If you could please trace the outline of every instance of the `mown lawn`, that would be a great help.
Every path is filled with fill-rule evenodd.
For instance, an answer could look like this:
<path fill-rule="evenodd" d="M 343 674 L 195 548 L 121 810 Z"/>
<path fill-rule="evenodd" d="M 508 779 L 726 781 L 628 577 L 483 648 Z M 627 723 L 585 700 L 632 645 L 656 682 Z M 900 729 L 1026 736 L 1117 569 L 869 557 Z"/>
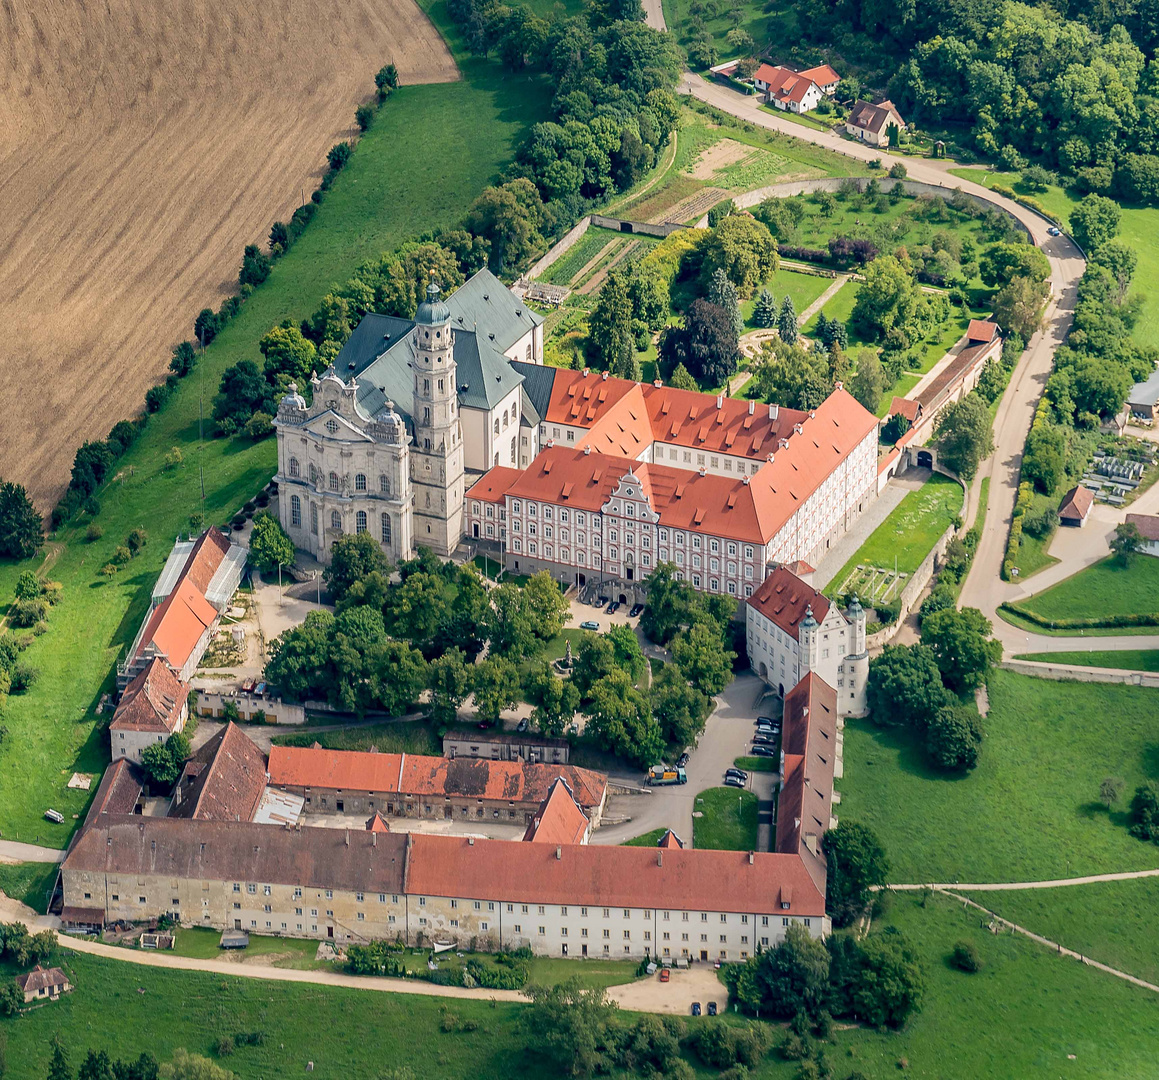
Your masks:
<path fill-rule="evenodd" d="M 278 968 L 337 970 L 334 964 L 316 960 L 318 941 L 251 934 L 247 948 L 236 953 L 220 949 L 221 931 L 202 928 L 177 928 L 173 955 L 198 959 L 228 959 L 232 956 L 251 965 L 260 958 L 260 962 Z"/>
<path fill-rule="evenodd" d="M 1106 616 L 1138 614 L 1159 611 L 1159 559 L 1145 556 L 1134 556 L 1126 567 L 1117 556 L 1110 556 L 1039 593 L 1010 605 L 1015 609 L 1037 615 L 1044 619 L 1091 618 Z"/>
<path fill-rule="evenodd" d="M 1126 805 L 1136 786 L 1149 779 L 1159 779 L 1159 693 L 1143 688 L 1038 679 L 998 670 L 989 681 L 990 712 L 983 722 L 987 734 L 977 769 L 965 777 L 949 776 L 931 769 L 919 741 L 903 731 L 862 720 L 846 722 L 841 819 L 869 824 L 881 839 L 891 861 L 891 882 L 1027 881 L 1159 867 L 1159 848 L 1132 838 L 1127 832 Z M 1106 776 L 1122 777 L 1128 795 L 1110 814 L 1098 800 L 1099 785 Z"/>
<path fill-rule="evenodd" d="M 63 544 L 49 574 L 64 585 L 62 601 L 52 612 L 48 632 L 34 641 L 24 656 L 41 674 L 31 692 L 10 698 L 4 714 L 8 735 L 0 749 L 0 829 L 5 837 L 63 847 L 92 794 L 65 788 L 74 769 L 97 777 L 109 756 L 94 711 L 102 691 L 110 689 L 115 662 L 134 635 L 149 603 L 149 593 L 173 537 L 186 529 L 191 512 L 204 512 L 209 523 L 221 523 L 265 484 L 275 469 L 275 443 L 214 439 L 198 444 L 199 392 L 209 406 L 225 366 L 258 356 L 257 341 L 284 317 L 297 322 L 311 313 L 332 283 L 344 281 L 359 263 L 427 230 L 459 222 L 470 203 L 512 157 L 530 125 L 545 117 L 550 90 L 544 81 L 499 71 L 497 64 L 460 58 L 464 80 L 446 85 L 404 87 L 385 105 L 306 231 L 216 341 L 118 466 L 128 479 L 108 485 L 100 494 L 102 538 L 90 545 L 83 540 L 86 521 L 55 538 Z M 151 539 L 142 554 L 110 581 L 97 573 L 131 529 L 146 527 Z M 439 155 L 398 153 L 417 130 L 437 130 L 446 145 L 454 147 L 454 169 Z M 0 599 L 10 597 L 16 577 L 26 565 L 0 565 Z M 162 458 L 175 446 L 185 458 L 182 466 L 166 472 Z M 50 825 L 41 816 L 50 805 L 65 815 L 64 825 Z M 204 469 L 206 500 L 201 502 L 199 470 Z"/>
<path fill-rule="evenodd" d="M 873 566 L 891 570 L 895 567 L 901 573 L 911 573 L 917 569 L 938 539 L 961 511 L 963 500 L 962 490 L 957 482 L 935 472 L 919 490 L 909 492 L 881 524 L 874 531 L 831 582 L 827 592 L 838 592 L 858 565 Z"/>
<path fill-rule="evenodd" d="M 1155 877 L 1045 889 L 972 893 L 971 898 L 1001 916 L 1093 959 L 1153 983 L 1159 983 L 1159 952 L 1156 948 L 1155 912 L 1159 910 L 1159 878 Z"/>
<path fill-rule="evenodd" d="M 1020 654 L 1017 659 L 1059 664 L 1078 665 L 1092 667 L 1137 670 L 1152 672 L 1159 672 L 1159 650 L 1113 650 L 1109 651 L 1091 650 L 1080 651 L 1032 653 Z"/>
<path fill-rule="evenodd" d="M 771 292 L 779 305 L 787 294 L 792 300 L 796 311 L 800 314 L 829 288 L 835 279 L 796 272 L 785 268 L 779 268 L 762 286 Z M 759 288 L 752 297 L 742 302 L 741 309 L 747 328 L 752 329 L 756 328 L 752 321 L 752 311 Z"/>
<path fill-rule="evenodd" d="M 626 841 L 620 846 L 650 847 L 654 847 L 667 831 L 665 828 L 658 828 Z"/>
<path fill-rule="evenodd" d="M 751 791 L 728 787 L 716 787 L 700 792 L 696 798 L 695 811 L 702 813 L 703 817 L 693 819 L 693 847 L 704 849 L 751 851 L 756 850 L 758 831 L 758 799 Z"/>
<path fill-rule="evenodd" d="M 0 864 L 0 891 L 12 899 L 22 903 L 42 914 L 47 912 L 47 893 L 54 886 L 59 868 L 56 863 L 17 863 L 15 864 Z"/>

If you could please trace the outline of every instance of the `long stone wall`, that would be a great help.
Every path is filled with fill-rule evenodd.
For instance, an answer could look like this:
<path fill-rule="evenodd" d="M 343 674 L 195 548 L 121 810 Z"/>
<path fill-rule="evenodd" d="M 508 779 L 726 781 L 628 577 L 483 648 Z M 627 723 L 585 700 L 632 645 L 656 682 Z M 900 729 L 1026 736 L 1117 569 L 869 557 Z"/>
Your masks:
<path fill-rule="evenodd" d="M 883 192 L 888 192 L 899 183 L 907 194 L 916 196 L 927 195 L 948 199 L 956 194 L 982 209 L 993 210 L 1003 215 L 1032 243 L 1030 231 L 1012 212 L 992 201 L 957 189 L 951 189 L 919 181 L 894 179 L 886 176 L 851 178 L 862 193 L 871 179 L 875 179 Z M 824 190 L 836 192 L 845 184 L 850 182 L 850 178 L 820 178 L 776 184 L 735 196 L 734 201 L 739 209 L 750 208 L 771 197 L 782 198 Z"/>
<path fill-rule="evenodd" d="M 1024 675 L 1053 680 L 1070 680 L 1089 683 L 1103 683 L 1133 685 L 1159 689 L 1159 673 L 1151 673 L 1121 670 L 1056 665 L 1045 662 L 1009 660 L 1002 662 L 1002 668 Z"/>
<path fill-rule="evenodd" d="M 581 237 L 586 233 L 592 222 L 591 216 L 585 216 L 540 258 L 523 276 L 530 281 L 534 281 L 546 271 L 549 267 L 578 242 Z"/>

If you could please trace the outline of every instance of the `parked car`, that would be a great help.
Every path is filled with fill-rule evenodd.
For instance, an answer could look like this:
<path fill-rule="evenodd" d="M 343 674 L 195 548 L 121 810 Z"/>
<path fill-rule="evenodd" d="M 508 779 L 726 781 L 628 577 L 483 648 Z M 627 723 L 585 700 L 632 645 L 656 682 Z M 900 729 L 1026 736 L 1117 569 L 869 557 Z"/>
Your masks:
<path fill-rule="evenodd" d="M 613 601 L 609 606 L 612 613 L 616 612 L 620 609 L 621 605 L 621 601 Z"/>
<path fill-rule="evenodd" d="M 678 758 L 676 764 L 678 768 L 687 766 L 690 756 L 687 751 L 681 754 Z"/>
<path fill-rule="evenodd" d="M 691 1006 L 691 1016 L 701 1016 L 702 1012 L 701 1003 L 699 1002 L 693 1002 Z"/>
<path fill-rule="evenodd" d="M 660 970 L 659 977 L 659 982 L 666 983 L 670 981 L 670 969 L 665 967 Z"/>
<path fill-rule="evenodd" d="M 774 724 L 780 722 L 777 719 L 769 716 L 758 716 L 756 721 L 759 725 L 763 723 L 770 724 Z"/>
<path fill-rule="evenodd" d="M 772 747 L 762 744 L 754 744 L 749 755 L 756 757 L 776 757 L 777 753 Z"/>
<path fill-rule="evenodd" d="M 594 606 L 598 607 L 602 607 L 609 603 L 609 597 L 605 595 L 599 595 L 594 602 Z"/>
<path fill-rule="evenodd" d="M 777 741 L 775 736 L 770 733 L 765 733 L 759 732 L 753 736 L 753 744 L 774 745 Z"/>
<path fill-rule="evenodd" d="M 635 617 L 641 614 L 644 608 L 644 604 L 638 603 L 631 607 L 629 614 L 630 617 Z"/>
<path fill-rule="evenodd" d="M 725 776 L 731 776 L 739 779 L 745 782 L 748 778 L 748 773 L 741 769 L 735 767 L 731 767 L 725 771 Z"/>
<path fill-rule="evenodd" d="M 521 718 L 518 723 L 516 730 L 521 733 L 526 731 L 528 727 L 528 722 L 527 718 Z"/>
<path fill-rule="evenodd" d="M 712 1016 L 716 1016 L 718 1011 L 717 1002 L 713 1001 L 710 1001 L 707 1006 L 707 1015 Z"/>
<path fill-rule="evenodd" d="M 599 626 L 598 622 L 591 620 L 587 620 L 580 623 L 580 629 L 587 631 L 599 632 Z"/>
<path fill-rule="evenodd" d="M 736 776 L 730 775 L 726 775 L 723 782 L 725 786 L 740 788 L 745 788 L 745 781 Z"/>
<path fill-rule="evenodd" d="M 605 609 L 605 614 L 614 614 L 618 607 L 618 603 L 614 602 L 610 602 Z"/>
<path fill-rule="evenodd" d="M 1061 230 L 1054 226 L 1050 226 L 1047 231 L 1049 236 L 1061 236 Z"/>

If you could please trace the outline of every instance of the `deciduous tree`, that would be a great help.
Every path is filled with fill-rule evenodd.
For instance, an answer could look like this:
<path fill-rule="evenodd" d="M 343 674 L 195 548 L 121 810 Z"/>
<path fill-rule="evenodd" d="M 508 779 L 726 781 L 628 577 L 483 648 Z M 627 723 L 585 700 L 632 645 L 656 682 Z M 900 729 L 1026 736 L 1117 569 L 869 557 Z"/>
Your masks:
<path fill-rule="evenodd" d="M 1001 660 L 1002 645 L 991 637 L 992 624 L 978 609 L 964 608 L 960 610 L 950 609 L 938 612 L 923 620 L 921 628 L 922 643 L 931 649 L 944 679 L 950 687 L 962 692 L 974 690 L 985 679 L 987 672 Z"/>
<path fill-rule="evenodd" d="M 967 482 L 973 478 L 980 462 L 993 451 L 993 443 L 989 411 L 979 395 L 971 393 L 945 408 L 937 420 L 935 427 L 935 444 L 944 463 L 954 470 Z"/>
<path fill-rule="evenodd" d="M 276 518 L 268 512 L 262 511 L 254 515 L 250 544 L 250 559 L 262 573 L 273 573 L 280 566 L 292 565 L 295 557 L 295 551 L 293 543 Z"/>
<path fill-rule="evenodd" d="M 884 885 L 890 865 L 879 840 L 869 827 L 861 823 L 842 820 L 836 827 L 827 831 L 822 838 L 822 847 L 827 859 L 828 871 L 826 901 L 826 908 L 836 926 L 847 926 L 867 908 L 874 887 Z"/>

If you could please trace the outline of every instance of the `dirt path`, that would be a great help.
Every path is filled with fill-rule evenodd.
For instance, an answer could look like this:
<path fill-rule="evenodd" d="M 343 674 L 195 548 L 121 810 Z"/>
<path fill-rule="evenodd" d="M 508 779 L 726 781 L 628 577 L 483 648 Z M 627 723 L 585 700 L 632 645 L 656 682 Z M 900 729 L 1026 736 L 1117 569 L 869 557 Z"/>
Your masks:
<path fill-rule="evenodd" d="M 1046 889 L 1154 877 L 1159 877 L 1159 869 L 1114 873 L 1073 878 L 1020 882 L 984 883 L 965 883 L 889 884 L 888 889 L 902 891 L 916 891 L 928 888 L 939 891 L 955 889 L 969 891 L 1007 891 L 1037 889 Z"/>
<path fill-rule="evenodd" d="M 1042 945 L 1049 947 L 1060 955 L 1076 959 L 1087 966 L 1092 967 L 1143 988 L 1159 994 L 1159 986 L 1141 979 L 1128 973 L 1097 961 L 1005 919 L 974 901 L 949 890 L 938 889 L 945 895 L 967 906 L 974 908 L 990 916 L 993 921 Z"/>
<path fill-rule="evenodd" d="M 609 215 L 613 214 L 621 207 L 638 200 L 666 177 L 675 159 L 678 141 L 678 131 L 673 130 L 668 149 L 665 153 L 665 159 L 660 165 L 655 174 L 645 185 L 635 192 L 631 192 L 610 204 L 605 208 L 605 213 Z"/>
<path fill-rule="evenodd" d="M 11 863 L 27 862 L 50 863 L 58 863 L 64 860 L 65 851 L 21 842 L 0 840 L 0 862 Z"/>
<path fill-rule="evenodd" d="M 403 83 L 454 81 L 459 75 L 440 35 L 412 0 L 106 0 L 44 0 L 5 5 L 0 15 L 0 299 L 5 344 L 0 347 L 0 379 L 23 403 L 0 416 L 0 476 L 24 483 L 43 509 L 64 489 L 77 444 L 105 436 L 116 421 L 140 411 L 146 389 L 165 373 L 173 344 L 191 335 L 195 314 L 233 291 L 243 245 L 266 240 L 272 221 L 286 218 L 319 181 L 327 148 L 353 135 L 353 109 L 369 96 L 375 71 L 392 59 Z"/>
<path fill-rule="evenodd" d="M 586 275 L 594 270 L 594 269 L 605 256 L 608 251 L 618 242 L 618 238 L 613 238 L 606 243 L 572 278 L 568 285 L 574 286 L 575 282 L 583 280 Z"/>

